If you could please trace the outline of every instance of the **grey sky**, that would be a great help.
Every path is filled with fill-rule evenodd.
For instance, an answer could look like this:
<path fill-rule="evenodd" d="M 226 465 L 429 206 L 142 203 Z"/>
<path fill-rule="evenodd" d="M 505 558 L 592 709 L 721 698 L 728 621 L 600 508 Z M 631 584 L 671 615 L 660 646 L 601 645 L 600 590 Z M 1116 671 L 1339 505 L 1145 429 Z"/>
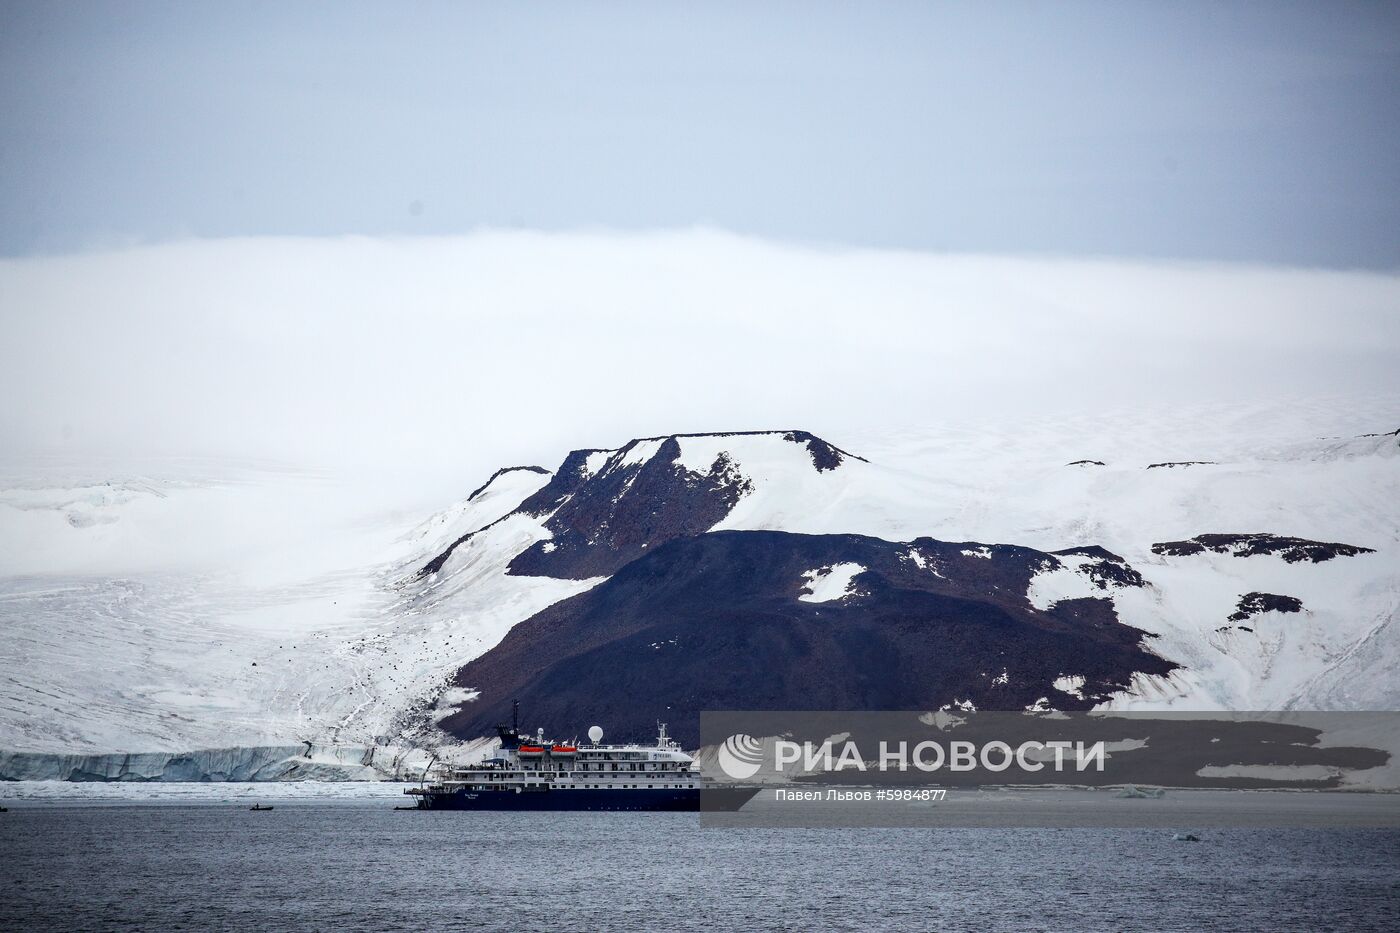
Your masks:
<path fill-rule="evenodd" d="M 801 4 L 129 3 L 10 3 L 0 9 L 0 253 L 18 256 L 200 235 L 458 233 L 484 227 L 653 229 L 699 224 L 781 239 L 912 249 L 1193 258 L 1390 269 L 1400 266 L 1400 12 L 1397 4 Z"/>

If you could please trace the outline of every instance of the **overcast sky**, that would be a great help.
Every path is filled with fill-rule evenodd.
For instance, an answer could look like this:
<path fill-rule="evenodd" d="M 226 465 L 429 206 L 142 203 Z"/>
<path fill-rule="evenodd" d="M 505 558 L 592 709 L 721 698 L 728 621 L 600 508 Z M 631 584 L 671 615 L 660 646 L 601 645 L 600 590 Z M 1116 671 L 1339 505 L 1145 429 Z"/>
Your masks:
<path fill-rule="evenodd" d="M 19 256 L 195 236 L 465 233 L 482 227 L 658 229 L 700 225 L 791 241 L 933 250 L 1256 261 L 1310 266 L 1394 269 L 1400 261 L 1400 11 L 1395 3 L 602 3 L 4 2 L 0 15 L 0 253 Z"/>
<path fill-rule="evenodd" d="M 1400 4 L 573 3 L 0 3 L 0 454 L 261 457 L 326 467 L 396 470 L 395 488 L 411 488 L 426 471 L 446 471 L 450 490 L 470 489 L 502 463 L 556 464 L 569 447 L 620 445 L 632 437 L 687 431 L 805 428 L 839 443 L 880 426 L 966 422 L 994 426 L 1053 412 L 1311 399 L 1343 392 L 1382 401 L 1320 431 L 1391 430 L 1400 422 Z"/>

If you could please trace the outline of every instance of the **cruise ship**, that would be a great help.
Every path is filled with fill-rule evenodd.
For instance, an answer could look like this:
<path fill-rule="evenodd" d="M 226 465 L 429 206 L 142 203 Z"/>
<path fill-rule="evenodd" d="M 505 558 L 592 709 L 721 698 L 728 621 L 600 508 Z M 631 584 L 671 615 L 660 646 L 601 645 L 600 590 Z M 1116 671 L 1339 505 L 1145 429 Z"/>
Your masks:
<path fill-rule="evenodd" d="M 602 728 L 592 726 L 587 743 L 546 741 L 542 728 L 533 738 L 519 733 L 517 727 L 498 726 L 500 746 L 488 760 L 469 766 L 442 766 L 434 782 L 404 792 L 417 798 L 418 809 L 487 810 L 697 811 L 701 808 L 702 778 L 691 757 L 667 735 L 665 723 L 659 723 L 655 744 L 602 744 Z M 757 789 L 727 787 L 706 789 L 706 809 L 734 810 L 751 798 Z"/>

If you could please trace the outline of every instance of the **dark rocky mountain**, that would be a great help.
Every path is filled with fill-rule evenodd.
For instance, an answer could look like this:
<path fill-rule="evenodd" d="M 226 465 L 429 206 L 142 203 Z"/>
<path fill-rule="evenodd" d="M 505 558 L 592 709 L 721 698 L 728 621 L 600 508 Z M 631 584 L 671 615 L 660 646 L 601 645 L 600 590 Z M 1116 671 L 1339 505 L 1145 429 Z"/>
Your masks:
<path fill-rule="evenodd" d="M 1154 543 L 1151 549 L 1154 554 L 1166 556 L 1188 556 L 1208 551 L 1242 557 L 1265 555 L 1279 555 L 1289 564 L 1304 561 L 1323 562 L 1337 557 L 1373 553 L 1373 549 L 1347 544 L 1323 542 L 1264 533 L 1202 534 L 1184 541 Z"/>
<path fill-rule="evenodd" d="M 926 537 L 903 543 L 852 534 L 801 534 L 779 530 L 711 531 L 731 515 L 749 529 L 783 528 L 864 484 L 893 483 L 891 476 L 808 433 L 794 431 L 657 437 L 635 440 L 615 450 L 577 450 L 505 518 L 535 531 L 505 539 L 520 542 L 498 559 L 508 576 L 604 581 L 515 624 L 498 644 L 462 668 L 452 682 L 475 697 L 439 722 L 451 734 L 468 738 L 489 734 L 519 698 L 532 726 L 568 736 L 597 721 L 625 737 L 645 737 L 662 716 L 685 742 L 695 739 L 698 711 L 709 709 L 1090 708 L 1124 692 L 1178 689 L 1152 680 L 1170 674 L 1183 659 L 1179 643 L 1170 660 L 1159 656 L 1145 632 L 1175 628 L 1157 600 L 1129 602 L 1149 624 L 1136 629 L 1118 617 L 1113 598 L 1120 591 L 1148 585 L 1128 561 L 1098 545 L 1047 552 L 1018 546 L 944 542 Z M 1151 545 L 1150 553 L 1174 558 L 1209 552 L 1240 556 L 1277 555 L 1292 563 L 1316 563 L 1369 551 L 1363 547 L 1262 533 L 1209 534 Z M 1259 612 L 1288 609 L 1290 597 L 1271 595 L 1255 583 L 1238 605 L 1202 621 L 1241 628 Z M 458 546 L 483 529 L 461 537 L 420 569 L 420 578 L 440 571 Z M 1202 635 L 1200 651 L 1222 651 Z"/>
<path fill-rule="evenodd" d="M 1303 607 L 1301 600 L 1291 596 L 1258 592 L 1251 592 L 1242 596 L 1237 605 L 1236 611 L 1227 618 L 1232 622 L 1242 622 L 1262 613 L 1272 611 L 1283 613 L 1297 613 L 1302 611 Z"/>
<path fill-rule="evenodd" d="M 815 472 L 835 471 L 847 459 L 862 460 L 805 431 L 775 432 L 732 432 L 706 435 L 682 434 L 633 440 L 617 450 L 580 449 L 570 452 L 548 483 L 510 512 L 542 518 L 552 538 L 532 545 L 513 559 L 508 572 L 516 575 L 584 579 L 610 575 L 651 548 L 676 538 L 703 533 L 718 524 L 752 487 L 726 454 L 718 455 L 703 474 L 690 471 L 676 461 L 681 452 L 678 438 L 733 438 L 769 435 L 805 448 Z M 419 577 L 440 571 L 454 550 L 484 528 L 459 538 L 420 569 Z"/>
<path fill-rule="evenodd" d="M 1141 587 L 1146 584 L 1140 573 L 1133 568 L 1121 557 L 1099 546 L 1094 545 L 1059 550 L 1052 552 L 1055 556 L 1065 557 L 1076 556 L 1090 559 L 1080 565 L 1080 570 L 1102 591 L 1114 586 L 1133 587 Z"/>
<path fill-rule="evenodd" d="M 626 457 L 642 440 L 629 443 L 609 462 L 622 461 L 583 481 L 582 458 L 573 453 L 551 482 L 520 506 L 520 511 L 540 517 L 548 516 L 544 524 L 554 537 L 529 547 L 510 563 L 511 574 L 581 579 L 608 575 L 644 554 L 646 549 L 675 538 L 703 533 L 723 519 L 751 486 L 726 455 L 721 454 L 703 475 L 692 474 L 675 461 L 681 449 L 674 437 L 661 439 L 659 451 L 640 462 L 628 462 Z"/>
<path fill-rule="evenodd" d="M 1065 599 L 1039 611 L 1026 597 L 1032 576 L 1066 565 L 1055 555 L 1021 547 L 942 542 L 926 538 L 903 544 L 862 536 L 749 531 L 679 536 L 642 552 L 596 588 L 552 606 L 514 627 L 500 644 L 460 670 L 455 683 L 480 693 L 440 725 L 463 738 L 486 734 L 508 718 L 512 699 L 520 699 L 530 729 L 541 726 L 556 735 L 580 734 L 595 722 L 604 722 L 615 737 L 646 737 L 663 714 L 683 743 L 698 740 L 698 712 L 707 709 L 930 709 L 969 703 L 980 709 L 1022 709 L 1044 698 L 1056 709 L 1086 709 L 1127 685 L 1135 673 L 1166 674 L 1176 666 L 1143 647 L 1144 633 L 1120 622 L 1108 598 Z M 1141 578 L 1119 558 L 1100 548 L 1072 549 L 1098 588 L 1142 585 Z M 844 594 L 818 587 L 818 577 L 843 570 L 850 576 Z M 1084 678 L 1078 688 L 1056 689 L 1060 678 Z M 626 547 L 635 547 L 639 538 L 623 538 Z M 723 495 L 710 487 L 703 496 Z"/>

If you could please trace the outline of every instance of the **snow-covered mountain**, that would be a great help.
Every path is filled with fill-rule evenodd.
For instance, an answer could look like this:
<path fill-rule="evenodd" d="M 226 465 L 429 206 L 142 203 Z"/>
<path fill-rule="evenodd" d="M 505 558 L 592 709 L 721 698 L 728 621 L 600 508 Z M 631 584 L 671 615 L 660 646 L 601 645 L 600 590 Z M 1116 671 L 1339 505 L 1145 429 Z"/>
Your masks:
<path fill-rule="evenodd" d="M 605 717 L 616 734 L 665 714 L 678 723 L 702 708 L 805 704 L 993 707 L 1394 708 L 1400 700 L 1400 435 L 1310 439 L 1260 431 L 1155 433 L 1092 421 L 1018 433 L 960 430 L 898 432 L 835 445 L 804 431 L 669 435 L 567 454 L 553 472 L 537 466 L 502 469 L 460 501 L 426 519 L 332 507 L 350 497 L 326 477 L 246 471 L 230 475 L 9 483 L 0 493 L 0 613 L 7 673 L 0 686 L 0 750 L 62 754 L 248 747 L 421 745 L 478 735 L 514 696 L 555 729 Z"/>
<path fill-rule="evenodd" d="M 977 488 L 866 461 L 799 432 L 648 439 L 611 451 L 575 451 L 552 482 L 524 502 L 507 521 L 534 523 L 541 536 L 506 564 L 506 573 L 576 578 L 582 567 L 611 579 L 593 591 L 538 615 L 456 676 L 467 703 L 443 725 L 463 735 L 480 734 L 519 695 L 563 729 L 614 694 L 626 695 L 613 717 L 636 729 L 663 710 L 684 729 L 698 709 L 756 705 L 803 708 L 961 705 L 997 708 L 1110 706 L 1196 709 L 1389 708 L 1400 696 L 1384 669 L 1397 654 L 1397 460 L 1396 435 L 1325 441 L 1212 462 L 1077 463 L 1036 457 L 1015 463 L 997 486 Z M 419 569 L 426 586 L 445 584 L 495 546 L 472 535 Z M 726 538 L 725 558 L 664 548 L 700 530 L 786 532 L 758 539 Z M 1146 654 L 1110 665 L 1111 649 L 1077 642 L 1089 633 L 1123 635 Z M 918 621 L 919 645 L 907 645 L 874 619 Z M 1050 646 L 1036 643 L 1030 632 L 1057 631 L 1054 613 L 1082 612 Z M 776 617 L 785 637 L 766 644 L 755 634 Z M 1003 627 L 994 634 L 978 626 L 990 611 Z M 924 607 L 916 593 L 952 601 Z M 738 639 L 714 648 L 721 629 Z"/>

